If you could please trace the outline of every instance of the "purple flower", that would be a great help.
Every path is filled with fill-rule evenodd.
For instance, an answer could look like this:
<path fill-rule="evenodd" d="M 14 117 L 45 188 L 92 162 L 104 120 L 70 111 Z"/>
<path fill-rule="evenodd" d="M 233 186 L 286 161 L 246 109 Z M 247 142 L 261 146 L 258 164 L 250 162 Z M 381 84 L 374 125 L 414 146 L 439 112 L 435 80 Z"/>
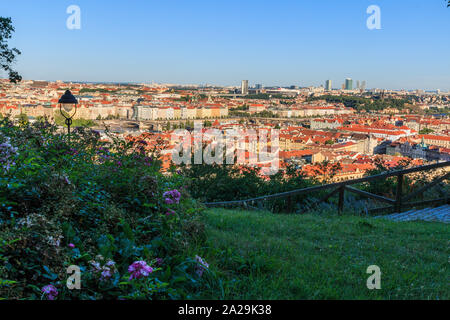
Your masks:
<path fill-rule="evenodd" d="M 196 255 L 195 257 L 196 263 L 197 261 L 196 272 L 199 276 L 200 278 L 203 274 L 205 270 L 206 271 L 209 267 L 209 264 L 200 257 L 201 256 Z"/>
<path fill-rule="evenodd" d="M 204 269 L 197 267 L 196 266 L 196 271 L 195 271 L 199 277 L 203 277 L 202 276 L 204 272 Z"/>
<path fill-rule="evenodd" d="M 100 263 L 99 263 L 95 261 L 90 261 L 91 266 L 92 265 L 94 272 L 99 272 L 101 269 Z"/>
<path fill-rule="evenodd" d="M 165 203 L 168 204 L 174 204 L 174 203 L 178 204 L 181 198 L 181 195 L 179 191 L 175 189 L 173 190 L 164 192 L 163 195 L 164 200 L 165 198 Z"/>
<path fill-rule="evenodd" d="M 42 288 L 42 292 L 46 295 L 48 300 L 53 300 L 57 297 L 58 293 L 58 290 L 52 285 L 48 285 Z"/>
<path fill-rule="evenodd" d="M 70 148 L 70 151 L 67 152 L 68 154 L 73 155 L 78 155 L 78 150 L 74 149 L 75 148 Z"/>
<path fill-rule="evenodd" d="M 110 260 L 104 265 L 110 267 L 114 267 L 115 266 L 115 262 L 111 260 Z"/>
<path fill-rule="evenodd" d="M 116 264 L 113 260 L 108 260 L 105 264 L 101 265 L 100 262 L 99 262 L 92 260 L 88 263 L 90 263 L 92 267 L 92 272 L 96 274 L 100 274 L 100 281 L 106 281 L 112 278 L 113 276 L 117 271 L 115 266 Z M 96 258 L 103 262 L 103 257 L 99 256 Z"/>
<path fill-rule="evenodd" d="M 156 265 L 159 266 L 163 264 L 163 259 L 161 258 L 157 258 L 155 259 L 156 261 Z"/>
<path fill-rule="evenodd" d="M 64 180 L 66 183 L 66 184 L 70 185 L 71 183 L 67 176 L 64 176 Z"/>
<path fill-rule="evenodd" d="M 167 216 L 175 215 L 175 211 L 170 209 L 168 209 L 168 211 L 166 213 Z"/>
<path fill-rule="evenodd" d="M 10 142 L 11 139 L 9 137 L 5 137 L 6 142 L 1 143 L 0 146 L 0 161 L 1 165 L 0 168 L 3 168 L 4 171 L 9 171 L 10 167 L 14 165 L 15 165 L 15 159 L 18 154 L 18 152 L 17 154 L 18 149 L 17 147 L 13 147 Z M 3 137 L 0 133 L 0 139 L 4 138 Z"/>
<path fill-rule="evenodd" d="M 100 280 L 107 280 L 112 277 L 112 273 L 110 269 L 111 268 L 105 267 L 104 266 L 102 273 L 101 271 L 101 276 Z"/>
<path fill-rule="evenodd" d="M 130 271 L 130 276 L 129 280 L 143 278 L 141 277 L 146 277 L 151 273 L 152 273 L 154 269 L 147 265 L 148 264 L 144 261 L 134 261 L 128 268 L 129 273 Z"/>
<path fill-rule="evenodd" d="M 69 243 L 71 244 L 68 244 L 68 247 L 73 249 L 74 247 L 75 249 L 75 245 L 73 243 Z"/>
<path fill-rule="evenodd" d="M 151 157 L 147 157 L 147 155 L 144 159 L 144 161 L 146 164 L 150 164 L 152 162 L 152 158 Z"/>

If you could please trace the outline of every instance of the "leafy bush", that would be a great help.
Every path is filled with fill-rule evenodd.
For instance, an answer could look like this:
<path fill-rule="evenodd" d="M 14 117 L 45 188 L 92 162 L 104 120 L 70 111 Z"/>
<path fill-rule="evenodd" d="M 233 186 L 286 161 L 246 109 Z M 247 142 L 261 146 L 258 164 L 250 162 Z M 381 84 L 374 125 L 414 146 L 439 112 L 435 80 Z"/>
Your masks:
<path fill-rule="evenodd" d="M 203 228 L 200 218 L 201 209 L 186 191 L 184 178 L 175 173 L 169 177 L 160 174 L 160 161 L 145 154 L 142 141 L 134 144 L 111 138 L 112 142 L 101 141 L 98 132 L 85 128 L 74 128 L 69 146 L 66 135 L 57 132 L 56 127 L 43 120 L 32 124 L 24 123 L 17 128 L 5 117 L 0 124 L 0 298 L 15 299 L 165 299 L 194 298 L 200 294 L 206 278 L 211 276 L 208 271 L 202 278 L 198 272 L 199 264 L 192 251 L 205 240 Z M 77 265 L 81 271 L 81 290 L 69 290 L 66 285 L 67 267 Z"/>
<path fill-rule="evenodd" d="M 378 97 L 347 96 L 323 95 L 325 96 L 311 97 L 306 101 L 325 100 L 330 103 L 343 103 L 347 107 L 353 108 L 358 111 L 365 110 L 383 110 L 389 108 L 405 109 L 406 107 L 412 108 L 408 105 L 410 102 L 409 100 L 415 99 L 411 97 L 407 99 L 396 99 L 390 98 L 382 99 Z"/>
<path fill-rule="evenodd" d="M 207 202 L 211 202 L 241 200 L 299 189 L 305 188 L 314 185 L 317 181 L 307 178 L 298 170 L 293 167 L 288 167 L 286 172 L 280 171 L 276 175 L 267 176 L 261 175 L 261 169 L 257 167 L 247 166 L 222 165 L 214 164 L 210 165 L 206 164 L 198 164 L 200 165 L 183 166 L 180 173 L 188 179 L 189 190 L 194 198 Z M 288 206 L 287 199 L 278 199 L 264 202 L 264 206 L 274 212 L 280 212 L 285 210 Z M 299 195 L 292 198 L 292 204 L 298 203 L 307 199 L 309 195 Z M 321 195 L 321 192 L 315 195 Z"/>

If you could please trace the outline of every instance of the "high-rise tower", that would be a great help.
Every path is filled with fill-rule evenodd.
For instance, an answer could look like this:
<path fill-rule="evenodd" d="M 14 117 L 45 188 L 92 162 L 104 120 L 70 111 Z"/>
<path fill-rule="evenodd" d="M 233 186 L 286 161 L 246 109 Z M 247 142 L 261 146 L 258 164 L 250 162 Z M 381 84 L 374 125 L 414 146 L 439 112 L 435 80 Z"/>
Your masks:
<path fill-rule="evenodd" d="M 345 90 L 353 90 L 353 80 L 351 78 L 347 78 L 346 80 L 345 78 Z"/>
<path fill-rule="evenodd" d="M 242 80 L 241 87 L 241 92 L 243 95 L 247 95 L 248 93 L 248 80 Z"/>

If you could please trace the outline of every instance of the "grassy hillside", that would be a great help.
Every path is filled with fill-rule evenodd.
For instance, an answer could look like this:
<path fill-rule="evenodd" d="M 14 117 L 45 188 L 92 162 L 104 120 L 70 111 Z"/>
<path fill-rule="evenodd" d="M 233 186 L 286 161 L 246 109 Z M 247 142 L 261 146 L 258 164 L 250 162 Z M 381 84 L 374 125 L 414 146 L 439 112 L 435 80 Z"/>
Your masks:
<path fill-rule="evenodd" d="M 348 216 L 276 215 L 268 213 L 209 209 L 205 214 L 209 248 L 205 250 L 206 258 L 210 265 L 217 269 L 221 279 L 221 289 L 210 294 L 215 298 L 236 299 L 449 299 L 448 283 L 450 275 L 448 265 L 450 231 L 447 224 L 415 222 L 401 223 Z M 379 265 L 382 273 L 380 290 L 368 290 L 365 283 L 370 275 L 366 273 L 368 265 Z"/>

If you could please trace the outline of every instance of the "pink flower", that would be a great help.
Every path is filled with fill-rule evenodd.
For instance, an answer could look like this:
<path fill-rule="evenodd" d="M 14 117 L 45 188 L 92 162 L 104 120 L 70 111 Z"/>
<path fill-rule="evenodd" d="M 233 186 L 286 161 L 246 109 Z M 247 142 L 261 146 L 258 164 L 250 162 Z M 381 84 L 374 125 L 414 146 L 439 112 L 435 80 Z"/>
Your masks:
<path fill-rule="evenodd" d="M 175 215 L 175 211 L 174 211 L 170 209 L 168 209 L 168 211 L 166 213 L 167 216 Z"/>
<path fill-rule="evenodd" d="M 158 266 L 162 265 L 163 261 L 163 259 L 161 258 L 156 258 L 156 265 Z"/>
<path fill-rule="evenodd" d="M 58 290 L 52 285 L 48 285 L 42 288 L 42 292 L 47 296 L 48 300 L 53 300 L 57 297 L 58 293 Z"/>
<path fill-rule="evenodd" d="M 144 261 L 134 261 L 128 268 L 129 273 L 130 271 L 130 276 L 129 280 L 143 278 L 141 277 L 146 277 L 151 273 L 152 273 L 154 269 L 147 265 L 148 264 Z"/>
<path fill-rule="evenodd" d="M 71 244 L 68 244 L 68 247 L 73 249 L 74 247 L 75 249 L 75 245 L 73 243 L 69 243 Z"/>

